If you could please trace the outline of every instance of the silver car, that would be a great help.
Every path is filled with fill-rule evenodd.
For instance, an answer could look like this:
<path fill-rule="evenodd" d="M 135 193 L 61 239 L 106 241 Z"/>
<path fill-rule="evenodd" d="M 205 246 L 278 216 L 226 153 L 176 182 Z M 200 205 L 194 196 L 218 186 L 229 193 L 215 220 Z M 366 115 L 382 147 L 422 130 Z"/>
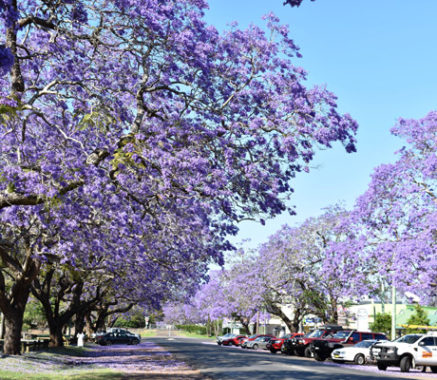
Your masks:
<path fill-rule="evenodd" d="M 267 349 L 266 345 L 267 345 L 272 338 L 270 337 L 258 337 L 258 338 L 252 341 L 248 341 L 246 347 L 246 348 L 259 349 L 257 348 Z"/>

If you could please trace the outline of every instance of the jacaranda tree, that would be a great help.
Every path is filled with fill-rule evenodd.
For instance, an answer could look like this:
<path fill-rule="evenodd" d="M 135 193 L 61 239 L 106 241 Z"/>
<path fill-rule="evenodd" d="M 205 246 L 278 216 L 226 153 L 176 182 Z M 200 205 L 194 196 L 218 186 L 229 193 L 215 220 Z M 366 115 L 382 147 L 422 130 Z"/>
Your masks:
<path fill-rule="evenodd" d="M 437 287 L 437 234 L 437 195 L 436 191 L 437 179 L 437 112 L 432 112 L 420 120 L 400 119 L 392 131 L 394 135 L 405 139 L 406 145 L 397 153 L 398 158 L 394 163 L 380 165 L 374 170 L 368 190 L 356 201 L 356 206 L 347 225 L 354 226 L 355 236 L 337 247 L 338 254 L 334 266 L 343 263 L 352 263 L 344 272 L 344 279 L 350 283 L 351 292 L 362 294 L 377 290 L 382 282 L 404 291 L 410 291 L 421 297 L 421 302 L 426 302 L 435 296 Z"/>
<path fill-rule="evenodd" d="M 88 256 L 91 261 L 104 257 L 109 263 L 124 260 L 127 251 L 135 251 L 137 269 L 151 275 L 157 267 L 169 273 L 165 277 L 191 278 L 193 282 L 201 276 L 210 260 L 222 263 L 222 252 L 231 247 L 225 237 L 236 232 L 235 222 L 244 219 L 262 220 L 286 210 L 285 202 L 291 193 L 291 181 L 298 171 L 306 171 L 318 147 L 329 147 L 336 141 L 342 142 L 348 152 L 354 151 L 356 124 L 348 115 L 341 115 L 336 111 L 335 96 L 321 86 L 309 89 L 304 86 L 306 72 L 293 63 L 300 52 L 284 28 L 272 14 L 266 18 L 268 31 L 255 25 L 243 30 L 235 28 L 221 34 L 202 19 L 207 3 L 201 0 L 166 1 L 110 0 L 83 1 L 1 0 L 0 8 L 2 38 L 0 52 L 3 75 L 0 79 L 1 148 L 0 155 L 0 235 L 0 309 L 4 313 L 7 327 L 5 353 L 18 354 L 22 315 L 32 282 L 39 273 L 41 261 L 57 256 L 60 262 L 73 266 Z M 101 243 L 113 235 L 122 237 L 114 248 Z M 76 235 L 86 236 L 91 233 L 92 239 L 75 239 Z"/>

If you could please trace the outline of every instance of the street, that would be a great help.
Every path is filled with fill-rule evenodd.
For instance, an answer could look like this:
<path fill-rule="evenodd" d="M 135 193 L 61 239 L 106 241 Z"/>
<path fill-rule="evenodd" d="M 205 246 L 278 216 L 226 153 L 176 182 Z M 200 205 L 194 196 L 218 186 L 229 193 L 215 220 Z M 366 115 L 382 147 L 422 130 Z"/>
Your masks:
<path fill-rule="evenodd" d="M 203 374 L 213 379 L 267 379 L 272 380 L 279 379 L 283 380 L 288 379 L 320 380 L 325 379 L 350 380 L 369 380 L 385 378 L 435 379 L 437 375 L 430 373 L 424 374 L 416 372 L 411 372 L 407 374 L 398 372 L 397 368 L 390 368 L 385 372 L 378 371 L 375 366 L 368 366 L 338 365 L 329 361 L 323 362 L 317 362 L 311 359 L 278 354 L 274 355 L 267 351 L 263 350 L 256 351 L 243 349 L 235 347 L 225 347 L 219 346 L 213 341 L 207 341 L 199 339 L 174 337 L 170 339 L 169 338 L 147 338 L 174 354 L 178 359 L 183 360 L 198 370 Z"/>

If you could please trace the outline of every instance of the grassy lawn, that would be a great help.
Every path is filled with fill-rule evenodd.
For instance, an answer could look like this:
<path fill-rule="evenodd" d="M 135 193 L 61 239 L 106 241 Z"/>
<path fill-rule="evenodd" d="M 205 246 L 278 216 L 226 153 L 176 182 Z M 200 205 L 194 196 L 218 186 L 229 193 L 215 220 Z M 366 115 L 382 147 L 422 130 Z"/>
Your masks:
<path fill-rule="evenodd" d="M 171 331 L 171 336 L 180 336 L 185 337 L 196 338 L 205 339 L 216 340 L 216 337 L 214 336 L 209 336 L 201 334 L 187 332 L 182 330 L 179 330 L 175 331 Z"/>
<path fill-rule="evenodd" d="M 193 377 L 191 368 L 181 361 L 176 361 L 164 350 L 151 341 L 147 337 L 168 335 L 168 331 L 145 330 L 140 332 L 144 340 L 137 346 L 124 346 L 102 347 L 89 342 L 85 347 L 67 346 L 60 348 L 50 348 L 39 351 L 33 351 L 19 355 L 8 355 L 0 358 L 0 380 L 6 380 L 102 380 L 124 380 L 162 378 L 170 379 L 175 378 L 189 378 L 198 379 L 203 378 L 197 374 Z M 181 336 L 205 339 L 214 339 L 216 338 L 182 331 L 171 331 L 171 336 Z"/>
<path fill-rule="evenodd" d="M 66 379 L 77 380 L 101 380 L 105 379 L 110 380 L 126 380 L 126 374 L 124 374 L 105 369 L 96 369 L 94 370 L 60 370 L 56 372 L 28 373 L 27 372 L 7 371 L 0 370 L 0 379 L 5 380 L 20 380 L 24 379 L 29 380 L 62 380 Z"/>
<path fill-rule="evenodd" d="M 170 335 L 172 337 L 176 336 L 183 337 L 197 338 L 204 339 L 210 339 L 214 340 L 217 338 L 214 336 L 209 336 L 201 334 L 193 333 L 188 332 L 183 330 L 171 330 Z M 139 332 L 142 338 L 161 336 L 160 337 L 166 336 L 170 336 L 168 330 L 145 329 Z"/>
<path fill-rule="evenodd" d="M 32 380 L 61 380 L 65 379 L 88 380 L 101 380 L 99 379 L 117 380 L 126 379 L 126 375 L 113 369 L 95 368 L 91 365 L 86 367 L 81 365 L 76 366 L 72 362 L 75 358 L 86 357 L 88 352 L 92 349 L 84 347 L 67 346 L 60 348 L 51 348 L 36 352 L 35 351 L 18 356 L 7 356 L 0 359 L 0 380 L 17 380 L 21 379 Z"/>

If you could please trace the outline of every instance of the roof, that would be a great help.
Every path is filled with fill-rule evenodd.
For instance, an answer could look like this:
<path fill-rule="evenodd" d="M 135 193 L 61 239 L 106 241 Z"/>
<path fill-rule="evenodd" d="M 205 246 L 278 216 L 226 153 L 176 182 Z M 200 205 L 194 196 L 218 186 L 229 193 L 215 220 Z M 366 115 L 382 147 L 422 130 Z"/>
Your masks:
<path fill-rule="evenodd" d="M 408 305 L 407 308 L 403 309 L 397 314 L 396 319 L 396 324 L 399 325 L 406 325 L 410 317 L 414 314 L 415 314 L 415 306 L 413 305 Z M 430 322 L 430 326 L 437 326 L 437 308 L 433 307 L 428 307 L 424 306 L 421 308 L 425 311 Z"/>

